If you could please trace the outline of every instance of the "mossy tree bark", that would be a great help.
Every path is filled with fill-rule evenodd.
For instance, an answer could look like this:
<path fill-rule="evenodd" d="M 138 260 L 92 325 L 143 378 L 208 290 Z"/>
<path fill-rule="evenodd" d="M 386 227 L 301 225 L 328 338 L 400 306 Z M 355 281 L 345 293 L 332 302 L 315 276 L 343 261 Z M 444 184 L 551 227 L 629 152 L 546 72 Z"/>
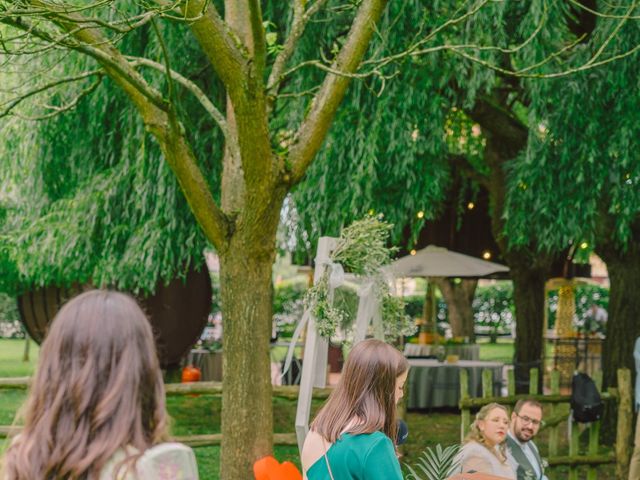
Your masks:
<path fill-rule="evenodd" d="M 472 343 L 475 342 L 474 321 L 472 303 L 474 298 L 477 285 L 477 279 L 462 279 L 457 282 L 453 279 L 437 277 L 431 279 L 438 287 L 447 303 L 449 321 L 452 331 L 453 337 L 467 337 Z"/>
<path fill-rule="evenodd" d="M 270 215 L 260 220 L 258 225 L 238 229 L 226 248 L 220 251 L 221 269 L 221 287 L 224 336 L 222 418 L 221 478 L 247 478 L 255 460 L 272 453 L 272 441 L 273 423 L 269 347 L 272 313 L 272 266 L 275 255 L 275 234 L 279 218 L 279 204 L 274 204 Z"/>

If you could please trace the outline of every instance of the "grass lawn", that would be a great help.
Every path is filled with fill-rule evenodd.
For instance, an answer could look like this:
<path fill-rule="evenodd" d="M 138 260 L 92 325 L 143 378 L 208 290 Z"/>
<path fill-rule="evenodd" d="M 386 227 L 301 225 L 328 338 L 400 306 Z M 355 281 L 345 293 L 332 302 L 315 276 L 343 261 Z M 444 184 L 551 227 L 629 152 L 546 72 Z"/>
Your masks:
<path fill-rule="evenodd" d="M 494 361 L 508 364 L 513 362 L 514 346 L 512 338 L 498 338 L 496 343 L 489 343 L 488 339 L 482 338 L 478 340 L 480 347 L 480 360 L 487 361 Z"/>
<path fill-rule="evenodd" d="M 406 419 L 410 432 L 408 441 L 403 448 L 404 456 L 402 461 L 411 464 L 415 463 L 425 447 L 438 445 L 451 445 L 459 442 L 460 416 L 456 410 L 444 411 L 440 410 L 431 412 L 409 412 Z M 171 429 L 173 435 L 181 435 L 220 433 L 220 398 L 207 395 L 197 396 L 168 396 L 167 401 L 167 408 L 172 420 Z M 0 340 L 0 377 L 25 376 L 32 374 L 39 350 L 34 343 L 31 347 L 31 362 L 22 362 L 24 340 Z M 216 446 L 210 447 L 198 447 L 194 449 L 199 467 L 200 479 L 218 479 L 220 448 Z M 25 399 L 26 392 L 17 390 L 0 390 L 0 425 L 9 425 L 13 423 L 17 411 Z M 274 399 L 274 432 L 293 432 L 295 421 L 295 402 L 282 399 Z M 500 339 L 497 344 L 481 344 L 481 359 L 510 363 L 513 353 L 513 342 Z M 281 461 L 288 460 L 300 466 L 297 447 L 276 446 L 274 455 Z M 547 451 L 548 433 L 542 432 L 537 442 L 544 455 Z M 598 473 L 598 478 L 614 478 L 613 467 L 602 467 Z M 555 469 L 548 477 L 552 480 L 568 478 L 568 471 Z M 562 435 L 560 451 L 566 451 L 567 446 L 566 435 Z M 312 406 L 312 416 L 320 406 L 321 402 L 315 402 Z M 0 439 L 0 455 L 6 446 L 6 442 Z M 566 424 L 560 424 L 561 433 L 567 431 Z M 586 471 L 581 471 L 577 478 L 586 478 Z M 586 450 L 586 442 L 581 446 Z"/>
<path fill-rule="evenodd" d="M 30 376 L 33 372 L 37 363 L 39 348 L 35 342 L 31 341 L 29 352 L 29 362 L 22 362 L 25 346 L 25 340 L 11 339 L 0 339 L 0 378 Z"/>

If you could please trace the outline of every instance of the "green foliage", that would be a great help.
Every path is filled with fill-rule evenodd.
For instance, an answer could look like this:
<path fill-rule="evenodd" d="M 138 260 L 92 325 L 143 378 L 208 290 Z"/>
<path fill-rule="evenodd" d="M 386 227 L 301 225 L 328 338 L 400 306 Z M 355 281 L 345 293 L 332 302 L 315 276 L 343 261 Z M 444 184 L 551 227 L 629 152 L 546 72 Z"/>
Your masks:
<path fill-rule="evenodd" d="M 361 276 L 369 276 L 379 273 L 380 268 L 389 263 L 391 259 L 391 255 L 395 252 L 395 248 L 387 248 L 389 233 L 393 226 L 373 216 L 368 216 L 363 219 L 353 223 L 343 230 L 330 256 L 331 260 L 342 265 L 345 271 Z"/>
<path fill-rule="evenodd" d="M 456 457 L 460 448 L 457 444 L 442 448 L 439 443 L 435 448 L 427 447 L 422 453 L 417 462 L 412 465 L 406 464 L 404 466 L 409 472 L 406 478 L 409 480 L 445 480 L 454 474 L 459 470 L 459 463 Z"/>
<path fill-rule="evenodd" d="M 10 187 L 9 206 L 5 228 L 0 224 L 0 266 L 7 266 L 8 278 L 0 280 L 0 290 L 11 292 L 42 285 L 87 282 L 102 286 L 114 286 L 128 290 L 153 292 L 157 284 L 184 275 L 191 264 L 200 265 L 206 242 L 191 213 L 173 174 L 164 160 L 154 139 L 145 132 L 136 109 L 120 89 L 110 81 L 103 81 L 91 95 L 81 100 L 75 109 L 52 119 L 35 122 L 14 119 L 7 125 L 11 140 L 0 146 L 0 161 L 4 178 Z M 221 148 L 221 136 L 207 117 L 191 95 L 178 90 L 179 108 L 185 112 L 183 122 L 214 194 L 218 195 Z M 171 53 L 171 64 L 196 82 L 214 98 L 224 99 L 224 93 L 207 72 L 206 61 L 194 42 L 184 42 L 185 25 L 161 23 L 162 33 Z M 125 36 L 120 47 L 128 54 L 159 58 L 159 45 L 149 25 Z M 38 56 L 32 59 L 32 68 L 44 68 L 53 63 L 51 75 L 70 75 L 96 66 L 91 59 Z M 49 104 L 64 104 L 64 95 L 73 95 L 88 85 L 81 83 L 50 92 Z M 154 86 L 163 87 L 163 74 L 144 71 L 145 75 Z M 35 104 L 25 103 L 27 109 L 35 109 Z M 0 208 L 4 200 L 0 194 Z"/>
<path fill-rule="evenodd" d="M 513 287 L 511 281 L 504 281 L 493 285 L 478 287 L 475 292 L 475 296 L 472 304 L 475 326 L 480 331 L 486 332 L 493 336 L 503 333 L 508 332 L 515 318 L 515 306 L 513 300 Z M 422 318 L 425 298 L 423 294 L 405 297 L 405 312 L 413 318 Z M 443 327 L 448 323 L 448 308 L 445 300 L 437 295 L 436 300 L 437 305 L 436 314 L 439 324 L 439 333 L 445 334 Z"/>
<path fill-rule="evenodd" d="M 290 283 L 284 283 L 281 285 L 276 285 L 274 289 L 274 293 L 273 310 L 274 314 L 284 313 L 290 310 L 292 304 L 302 300 L 307 289 L 306 283 L 300 282 L 292 282 Z"/>
<path fill-rule="evenodd" d="M 335 306 L 330 295 L 329 281 L 331 269 L 327 268 L 320 278 L 308 292 L 305 296 L 305 308 L 310 309 L 315 319 L 315 327 L 319 334 L 328 338 L 336 334 L 337 330 L 344 322 L 346 316 L 343 310 Z"/>
<path fill-rule="evenodd" d="M 0 322 L 4 321 L 9 322 L 18 321 L 20 317 L 18 311 L 16 298 L 12 296 L 0 293 Z"/>
<path fill-rule="evenodd" d="M 574 326 L 581 332 L 588 333 L 591 331 L 605 332 L 605 325 L 598 324 L 595 329 L 590 329 L 587 320 L 589 315 L 588 312 L 592 305 L 598 305 L 608 311 L 609 297 L 609 289 L 597 285 L 583 284 L 576 286 L 575 293 L 575 307 Z M 549 327 L 553 328 L 555 324 L 558 304 L 558 290 L 548 292 L 549 316 Z"/>
<path fill-rule="evenodd" d="M 0 293 L 0 338 L 24 338 L 24 332 L 18 311 L 16 297 Z"/>
<path fill-rule="evenodd" d="M 515 306 L 513 298 L 513 287 L 512 282 L 501 282 L 494 285 L 477 288 L 473 302 L 474 319 L 476 326 L 481 327 L 480 330 L 487 330 L 494 342 L 497 334 L 508 332 L 515 319 Z"/>
<path fill-rule="evenodd" d="M 640 160 L 637 154 L 640 144 L 637 118 L 640 96 L 635 85 L 640 72 L 637 53 L 629 57 L 561 79 L 530 84 L 530 116 L 533 123 L 528 147 L 520 159 L 510 166 L 509 198 L 506 235 L 514 245 L 526 244 L 535 231 L 544 249 L 565 248 L 568 244 L 585 240 L 593 245 L 598 234 L 620 246 L 634 242 L 633 229 L 640 213 Z M 616 51 L 628 51 L 640 43 L 637 21 L 620 22 L 620 29 L 610 40 L 600 56 L 602 60 L 611 58 Z M 597 28 L 585 44 L 573 51 L 574 60 L 585 62 L 613 31 L 613 22 L 598 19 Z M 598 3 L 598 12 L 612 14 L 618 6 Z"/>
<path fill-rule="evenodd" d="M 305 297 L 305 305 L 314 315 L 316 328 L 321 335 L 327 337 L 333 336 L 339 328 L 346 329 L 354 319 L 334 301 L 331 277 L 338 265 L 366 281 L 371 280 L 375 296 L 380 303 L 385 336 L 392 338 L 411 333 L 415 330 L 411 320 L 404 312 L 404 304 L 401 298 L 392 296 L 388 283 L 380 269 L 390 262 L 392 250 L 386 246 L 391 225 L 385 223 L 374 217 L 370 216 L 356 222 L 344 229 L 330 255 L 331 265 L 327 265 L 318 281 L 308 291 Z"/>

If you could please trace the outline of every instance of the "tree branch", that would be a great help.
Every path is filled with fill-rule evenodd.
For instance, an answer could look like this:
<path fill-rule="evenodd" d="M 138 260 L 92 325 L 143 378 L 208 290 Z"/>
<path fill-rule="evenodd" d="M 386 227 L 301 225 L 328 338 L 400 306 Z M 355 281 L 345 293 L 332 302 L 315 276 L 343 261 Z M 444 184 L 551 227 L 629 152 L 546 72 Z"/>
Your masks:
<path fill-rule="evenodd" d="M 289 35 L 283 45 L 282 49 L 275 59 L 267 84 L 267 95 L 272 98 L 269 102 L 269 110 L 272 110 L 273 100 L 279 89 L 282 79 L 284 78 L 283 73 L 287 63 L 291 57 L 295 49 L 296 44 L 302 35 L 309 20 L 324 4 L 327 0 L 318 0 L 305 12 L 305 0 L 294 0 L 294 13 Z"/>
<path fill-rule="evenodd" d="M 203 107 L 216 123 L 222 132 L 227 143 L 237 143 L 237 139 L 231 139 L 229 134 L 227 122 L 224 116 L 220 111 L 200 88 L 195 83 L 173 70 L 170 71 L 171 78 L 193 94 Z M 166 66 L 149 59 L 138 57 L 125 57 L 130 61 L 133 66 L 144 66 L 162 72 L 166 72 Z"/>
<path fill-rule="evenodd" d="M 238 96 L 242 95 L 242 87 L 248 76 L 247 64 L 249 59 L 243 52 L 241 43 L 220 16 L 212 3 L 207 0 L 191 0 L 182 6 L 185 16 L 198 19 L 189 24 L 191 29 L 216 73 L 223 83 L 234 104 L 239 100 Z"/>
<path fill-rule="evenodd" d="M 1 105 L 0 106 L 8 105 L 0 113 L 0 118 L 4 117 L 10 114 L 12 110 L 25 100 L 33 96 L 60 85 L 79 81 L 96 75 L 101 76 L 105 73 L 100 69 L 87 72 L 74 76 L 62 78 L 37 87 L 29 91 L 19 95 L 18 97 L 8 101 Z"/>
<path fill-rule="evenodd" d="M 324 140 L 338 108 L 345 94 L 351 79 L 346 77 L 329 73 L 326 77 L 318 93 L 312 101 L 309 113 L 298 130 L 289 152 L 289 160 L 292 168 L 291 181 L 295 183 L 300 181 Z M 358 9 L 353 23 L 345 42 L 332 66 L 336 70 L 349 74 L 356 72 L 366 52 L 378 21 L 387 3 L 387 0 L 363 0 Z"/>
<path fill-rule="evenodd" d="M 129 65 L 116 48 L 111 45 L 109 41 L 100 36 L 95 28 L 86 28 L 74 31 L 73 24 L 66 21 L 57 25 L 64 30 L 73 31 L 72 36 L 76 42 L 69 42 L 65 39 L 58 39 L 28 23 L 23 18 L 0 17 L 0 23 L 4 23 L 13 27 L 27 32 L 47 42 L 84 53 L 98 61 L 104 68 L 108 75 L 121 85 L 123 89 L 139 102 L 144 98 L 158 108 L 162 110 L 166 109 L 166 105 L 162 96 L 156 89 L 152 87 Z"/>
<path fill-rule="evenodd" d="M 253 47 L 253 61 L 256 75 L 262 81 L 265 67 L 266 57 L 266 42 L 264 29 L 262 21 L 262 14 L 259 0 L 249 0 L 249 8 L 252 39 Z"/>

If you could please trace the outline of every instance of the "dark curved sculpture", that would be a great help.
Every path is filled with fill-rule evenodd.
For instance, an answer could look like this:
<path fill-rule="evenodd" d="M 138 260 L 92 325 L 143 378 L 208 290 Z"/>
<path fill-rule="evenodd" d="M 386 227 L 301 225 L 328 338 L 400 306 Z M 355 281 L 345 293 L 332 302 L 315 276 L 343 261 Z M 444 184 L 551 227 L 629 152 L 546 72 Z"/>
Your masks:
<path fill-rule="evenodd" d="M 156 344 L 160 361 L 163 368 L 176 366 L 198 339 L 207 322 L 212 303 L 212 289 L 208 269 L 203 265 L 200 270 L 190 269 L 184 281 L 175 278 L 168 285 L 160 284 L 152 296 L 135 296 L 149 317 L 156 339 Z M 84 285 L 74 285 L 68 288 L 53 286 L 49 286 L 28 291 L 18 297 L 18 307 L 22 322 L 31 338 L 40 344 L 45 337 L 49 324 L 60 308 L 67 300 L 92 287 Z"/>

